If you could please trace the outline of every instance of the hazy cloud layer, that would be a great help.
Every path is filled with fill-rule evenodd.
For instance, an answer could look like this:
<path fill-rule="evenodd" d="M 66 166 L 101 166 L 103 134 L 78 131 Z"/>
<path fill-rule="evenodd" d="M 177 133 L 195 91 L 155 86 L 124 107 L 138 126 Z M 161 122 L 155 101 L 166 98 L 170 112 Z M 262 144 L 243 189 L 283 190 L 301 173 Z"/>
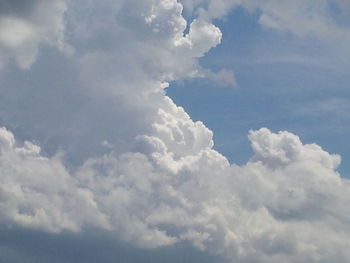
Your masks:
<path fill-rule="evenodd" d="M 151 249 L 188 242 L 198 249 L 222 256 L 232 262 L 306 262 L 349 262 L 349 181 L 340 177 L 336 170 L 341 157 L 328 153 L 316 144 L 303 144 L 296 135 L 286 132 L 273 133 L 265 128 L 250 132 L 249 139 L 255 154 L 245 166 L 230 165 L 226 158 L 213 149 L 212 133 L 201 121 L 194 122 L 187 113 L 167 96 L 165 90 L 171 81 L 192 77 L 207 76 L 229 84 L 235 84 L 234 74 L 224 70 L 215 75 L 199 66 L 198 58 L 220 43 L 222 35 L 219 29 L 206 18 L 225 15 L 220 9 L 213 11 L 214 2 L 209 2 L 208 11 L 199 11 L 198 17 L 188 23 L 182 16 L 182 4 L 174 0 L 106 1 L 74 1 L 67 6 L 63 1 L 30 1 L 26 7 L 20 6 L 14 1 L 6 3 L 0 16 L 3 26 L 0 35 L 0 55 L 17 61 L 20 68 L 28 68 L 25 72 L 5 66 L 1 74 L 1 123 L 8 128 L 0 128 L 0 221 L 3 226 L 12 226 L 58 233 L 63 231 L 78 232 L 95 228 L 108 231 L 134 246 Z M 266 14 L 275 14 L 273 7 L 290 12 L 290 7 L 271 2 L 262 8 Z M 59 52 L 46 47 L 47 57 L 42 59 L 37 54 L 42 42 L 58 48 Z M 8 34 L 15 27 L 30 34 L 14 40 Z M 61 52 L 68 43 L 76 52 L 67 57 Z M 217 1 L 223 5 L 215 8 L 230 7 L 233 2 Z M 200 2 L 183 2 L 195 9 Z M 48 16 L 36 15 L 44 6 Z M 26 50 L 28 40 L 33 48 Z M 283 26 L 270 26 L 270 27 L 280 30 Z M 286 29 L 294 32 L 294 26 Z"/>

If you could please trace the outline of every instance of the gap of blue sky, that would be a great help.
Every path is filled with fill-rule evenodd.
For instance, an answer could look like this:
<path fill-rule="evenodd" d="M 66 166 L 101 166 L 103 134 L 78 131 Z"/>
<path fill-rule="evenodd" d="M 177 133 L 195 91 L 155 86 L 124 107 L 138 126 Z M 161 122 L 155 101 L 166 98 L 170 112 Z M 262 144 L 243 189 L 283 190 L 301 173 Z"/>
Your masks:
<path fill-rule="evenodd" d="M 258 11 L 251 13 L 241 8 L 237 8 L 224 19 L 215 21 L 223 33 L 223 42 L 201 59 L 201 64 L 215 72 L 225 69 L 234 71 L 238 83 L 236 87 L 222 88 L 218 83 L 204 79 L 194 79 L 172 83 L 168 91 L 168 95 L 185 108 L 194 119 L 203 121 L 208 127 L 214 131 L 215 148 L 229 158 L 231 162 L 241 164 L 245 163 L 253 155 L 247 137 L 248 130 L 266 127 L 274 131 L 287 130 L 299 135 L 304 143 L 316 143 L 322 146 L 327 151 L 340 154 L 342 158 L 342 163 L 338 169 L 343 176 L 348 177 L 350 173 L 350 149 L 347 138 L 350 131 L 350 94 L 348 89 L 350 64 L 346 59 L 346 50 L 339 48 L 339 43 L 322 41 L 315 38 L 300 38 L 287 33 L 281 33 L 262 27 L 258 22 L 260 14 Z"/>

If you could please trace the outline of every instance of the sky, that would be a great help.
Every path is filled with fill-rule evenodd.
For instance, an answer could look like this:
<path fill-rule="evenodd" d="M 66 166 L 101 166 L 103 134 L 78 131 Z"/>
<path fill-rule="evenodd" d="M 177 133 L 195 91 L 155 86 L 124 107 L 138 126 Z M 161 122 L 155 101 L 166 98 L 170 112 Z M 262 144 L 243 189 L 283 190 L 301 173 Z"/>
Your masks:
<path fill-rule="evenodd" d="M 349 177 L 350 169 L 348 158 L 349 146 L 345 143 L 349 130 L 348 120 L 349 112 L 348 72 L 350 64 L 347 60 L 348 49 L 341 49 L 343 44 L 332 41 L 328 42 L 309 36 L 309 40 L 287 33 L 276 32 L 262 26 L 259 22 L 260 12 L 256 11 L 250 13 L 242 8 L 237 8 L 229 13 L 224 19 L 215 21 L 223 33 L 223 38 L 221 44 L 209 52 L 206 56 L 201 59 L 201 65 L 219 71 L 223 69 L 234 71 L 237 84 L 233 87 L 225 87 L 218 89 L 216 84 L 202 79 L 195 79 L 174 83 L 173 87 L 168 90 L 169 95 L 189 112 L 192 118 L 203 121 L 208 127 L 214 131 L 215 147 L 233 162 L 242 164 L 249 160 L 252 153 L 246 136 L 250 129 L 258 129 L 262 127 L 267 127 L 273 131 L 286 130 L 298 134 L 304 143 L 316 143 L 333 153 L 339 153 L 344 159 L 338 170 L 344 176 Z M 184 93 L 191 94 L 184 97 Z"/>
<path fill-rule="evenodd" d="M 350 63 L 350 3 L 345 0 L 298 0 L 292 1 L 270 0 L 126 0 L 77 1 L 63 0 L 5 0 L 0 3 L 0 261 L 7 263 L 53 262 L 57 263 L 102 262 L 281 263 L 311 263 L 350 262 L 350 210 L 350 168 L 348 139 L 350 109 L 348 88 Z"/>

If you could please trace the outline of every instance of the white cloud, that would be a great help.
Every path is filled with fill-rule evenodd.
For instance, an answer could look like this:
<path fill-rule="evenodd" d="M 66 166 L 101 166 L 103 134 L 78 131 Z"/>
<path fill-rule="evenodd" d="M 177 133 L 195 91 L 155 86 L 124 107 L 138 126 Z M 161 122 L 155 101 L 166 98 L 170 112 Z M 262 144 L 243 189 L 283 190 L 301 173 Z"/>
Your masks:
<path fill-rule="evenodd" d="M 106 220 L 98 211 L 96 205 L 91 198 L 91 193 L 83 189 L 77 188 L 75 179 L 69 174 L 61 162 L 59 156 L 55 156 L 49 159 L 40 155 L 40 147 L 29 142 L 24 142 L 22 146 L 17 146 L 12 134 L 4 128 L 0 128 L 1 154 L 0 158 L 1 166 L 1 170 L 0 174 L 1 180 L 1 222 L 9 224 L 14 223 L 32 228 L 45 230 L 51 232 L 59 232 L 63 230 L 77 231 L 81 228 L 79 220 L 96 221 L 100 227 L 106 225 Z"/>
<path fill-rule="evenodd" d="M 3 146 L 1 152 L 2 208 L 1 221 L 56 232 L 64 230 L 77 231 L 84 226 L 96 226 L 113 231 L 121 238 L 138 246 L 149 248 L 171 245 L 182 240 L 189 240 L 197 248 L 210 251 L 241 262 L 277 262 L 281 260 L 285 262 L 328 262 L 335 259 L 339 262 L 347 262 L 350 256 L 345 248 L 349 243 L 347 237 L 349 231 L 348 220 L 349 183 L 347 179 L 342 179 L 335 170 L 340 161 L 339 156 L 329 154 L 316 145 L 303 145 L 296 135 L 285 132 L 275 134 L 266 129 L 252 132 L 250 136 L 255 155 L 244 167 L 230 166 L 225 158 L 213 150 L 210 145 L 202 146 L 200 152 L 186 153 L 179 157 L 166 147 L 166 143 L 155 134 L 142 142 L 150 146 L 143 152 L 125 153 L 119 156 L 112 154 L 89 160 L 74 174 L 69 174 L 60 161 L 59 157 L 47 158 L 40 156 L 38 147 L 30 143 L 15 147 L 12 134 L 1 128 Z M 188 126 L 195 125 L 188 119 Z"/>
<path fill-rule="evenodd" d="M 320 147 L 314 144 L 303 146 L 298 137 L 287 132 L 279 132 L 279 134 L 272 134 L 268 129 L 263 129 L 258 132 L 251 132 L 249 137 L 252 143 L 252 147 L 255 153 L 255 159 L 267 163 L 268 165 L 277 166 L 288 164 L 297 161 L 305 161 L 310 160 L 318 162 L 331 169 L 336 169 L 340 163 L 340 157 L 330 155 L 322 150 Z"/>
<path fill-rule="evenodd" d="M 186 112 L 167 97 L 164 90 L 170 81 L 200 75 L 201 69 L 197 60 L 221 41 L 221 31 L 201 16 L 190 23 L 189 34 L 184 34 L 186 22 L 181 13 L 182 5 L 175 0 L 141 1 L 107 1 L 75 1 L 67 12 L 67 31 L 72 35 L 70 40 L 77 51 L 72 57 L 63 59 L 53 58 L 44 67 L 57 63 L 68 78 L 57 87 L 41 83 L 31 84 L 17 71 L 16 78 L 23 77 L 22 83 L 6 75 L 6 85 L 0 86 L 7 100 L 0 99 L 8 107 L 3 107 L 0 116 L 4 125 L 12 127 L 17 138 L 5 128 L 0 128 L 0 222 L 4 225 L 16 225 L 56 233 L 67 231 L 77 232 L 90 227 L 101 228 L 134 245 L 145 248 L 168 246 L 185 241 L 191 242 L 196 248 L 227 257 L 229 261 L 270 263 L 277 262 L 349 262 L 348 242 L 349 226 L 349 181 L 340 177 L 336 170 L 340 162 L 340 156 L 330 154 L 315 144 L 304 145 L 297 136 L 287 132 L 273 133 L 264 128 L 250 133 L 249 137 L 255 154 L 247 164 L 242 166 L 231 165 L 224 156 L 213 149 L 212 132 L 201 122 L 194 122 Z M 4 31 L 3 36 L 13 49 L 17 42 L 22 45 L 23 40 Z M 25 23 L 16 26 L 24 32 L 30 32 Z M 47 27 L 34 39 L 45 39 Z M 54 154 L 48 154 L 51 141 L 55 141 Z M 38 142 L 20 142 L 28 137 Z M 24 107 L 16 107 L 24 101 Z M 27 74 L 35 74 L 34 69 Z"/>

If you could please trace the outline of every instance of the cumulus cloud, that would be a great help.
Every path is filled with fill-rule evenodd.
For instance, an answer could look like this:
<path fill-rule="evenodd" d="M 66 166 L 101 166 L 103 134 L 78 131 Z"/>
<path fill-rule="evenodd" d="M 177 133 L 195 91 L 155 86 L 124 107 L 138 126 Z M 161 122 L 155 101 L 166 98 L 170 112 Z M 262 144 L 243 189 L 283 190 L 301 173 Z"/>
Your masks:
<path fill-rule="evenodd" d="M 349 183 L 347 179 L 342 179 L 335 170 L 340 161 L 339 156 L 329 154 L 316 145 L 303 145 L 297 136 L 286 132 L 274 133 L 265 128 L 251 133 L 250 138 L 255 155 L 244 167 L 230 165 L 222 155 L 211 149 L 211 145 L 203 145 L 200 150 L 176 156 L 166 144 L 166 140 L 157 136 L 141 138 L 144 150 L 116 155 L 112 153 L 102 157 L 88 160 L 73 174 L 69 174 L 60 161 L 58 156 L 50 158 L 40 156 L 40 148 L 26 141 L 23 146 L 17 146 L 12 134 L 3 128 L 1 132 L 1 179 L 3 183 L 1 193 L 2 223 L 11 223 L 58 233 L 63 230 L 78 231 L 85 226 L 94 226 L 114 232 L 117 236 L 138 246 L 148 248 L 171 245 L 182 240 L 187 240 L 200 250 L 207 250 L 241 262 L 328 262 L 335 259 L 339 262 L 347 262 L 350 256 L 345 248 L 349 245 L 347 237 L 349 231 L 348 222 Z M 188 126 L 194 124 L 187 118 Z"/>
<path fill-rule="evenodd" d="M 102 229 L 135 246 L 149 249 L 188 242 L 199 250 L 219 255 L 232 262 L 345 262 L 349 262 L 348 241 L 349 229 L 349 180 L 340 177 L 336 170 L 340 162 L 340 156 L 328 153 L 316 144 L 303 144 L 297 136 L 286 131 L 274 133 L 265 128 L 250 132 L 249 138 L 255 155 L 243 166 L 231 165 L 223 155 L 213 149 L 213 134 L 201 121 L 196 122 L 167 96 L 165 90 L 171 81 L 202 74 L 203 70 L 198 63 L 198 58 L 220 43 L 222 35 L 219 29 L 200 14 L 191 22 L 187 33 L 187 22 L 182 15 L 182 4 L 175 0 L 107 1 L 73 1 L 66 11 L 66 31 L 77 53 L 68 58 L 53 52 L 47 61 L 43 58 L 38 60 L 38 66 L 27 73 L 37 77 L 36 81 L 28 81 L 28 75 L 20 72 L 3 72 L 1 90 L 3 94 L 0 120 L 7 128 L 0 128 L 0 221 L 2 225 L 35 229 L 57 234 L 63 231 L 80 232 L 86 229 Z M 12 9 L 21 14 L 21 23 L 27 23 L 44 2 L 33 0 L 27 8 Z M 35 39 L 35 50 L 47 37 L 47 23 Z M 62 70 L 63 76 L 50 73 L 48 82 L 41 75 L 47 68 Z M 214 76 L 232 84 L 234 79 L 231 73 L 225 71 Z M 62 26 L 63 2 L 56 1 L 59 11 L 55 21 Z M 21 65 L 26 68 L 32 63 L 33 59 Z M 192 8 L 200 2 L 193 1 Z"/>
<path fill-rule="evenodd" d="M 1 154 L 1 183 L 1 222 L 9 224 L 15 223 L 27 227 L 44 230 L 55 233 L 63 230 L 78 231 L 80 228 L 79 222 L 73 217 L 77 216 L 89 220 L 88 218 L 101 218 L 96 221 L 102 220 L 98 226 L 106 224 L 105 219 L 92 207 L 96 208 L 89 192 L 75 187 L 75 180 L 67 171 L 61 162 L 59 156 L 55 156 L 50 159 L 40 155 L 40 147 L 28 141 L 24 142 L 23 145 L 18 146 L 14 139 L 13 134 L 2 127 L 0 130 Z M 89 207 L 93 209 L 87 214 L 80 214 Z"/>

